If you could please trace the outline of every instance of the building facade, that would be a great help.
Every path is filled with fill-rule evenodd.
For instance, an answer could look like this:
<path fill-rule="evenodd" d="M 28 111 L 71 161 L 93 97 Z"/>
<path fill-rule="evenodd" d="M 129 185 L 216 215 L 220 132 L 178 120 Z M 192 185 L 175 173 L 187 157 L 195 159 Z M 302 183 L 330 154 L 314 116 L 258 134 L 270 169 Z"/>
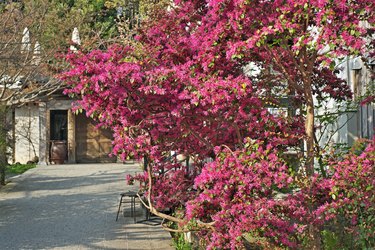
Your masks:
<path fill-rule="evenodd" d="M 338 145 L 346 145 L 351 146 L 357 140 L 361 138 L 372 139 L 374 138 L 375 126 L 375 105 L 374 100 L 371 102 L 361 102 L 364 98 L 371 96 L 375 96 L 375 84 L 373 76 L 374 68 L 374 60 L 367 62 L 367 66 L 359 57 L 353 58 L 349 57 L 336 66 L 339 71 L 338 76 L 347 82 L 353 92 L 352 104 L 347 104 L 343 105 L 332 100 L 331 100 L 322 107 L 317 110 L 316 117 L 332 114 L 333 122 L 327 126 L 323 125 L 318 128 L 318 137 L 320 146 L 322 147 Z"/>
<path fill-rule="evenodd" d="M 63 97 L 59 97 L 44 101 L 40 101 L 31 103 L 18 107 L 13 110 L 13 128 L 12 132 L 14 140 L 13 157 L 14 162 L 26 163 L 30 161 L 38 161 L 39 164 L 70 163 L 105 162 L 116 162 L 116 157 L 110 156 L 112 145 L 112 135 L 111 131 L 97 128 L 96 124 L 92 119 L 87 117 L 84 113 L 74 114 L 71 109 L 72 100 L 67 99 Z"/>

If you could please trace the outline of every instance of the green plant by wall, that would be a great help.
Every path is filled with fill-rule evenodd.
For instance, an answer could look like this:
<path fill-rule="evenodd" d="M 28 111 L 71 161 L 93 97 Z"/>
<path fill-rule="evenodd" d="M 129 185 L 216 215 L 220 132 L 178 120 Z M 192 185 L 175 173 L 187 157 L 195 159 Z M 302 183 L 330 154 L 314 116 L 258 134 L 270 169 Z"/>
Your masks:
<path fill-rule="evenodd" d="M 14 163 L 16 164 L 8 165 L 6 168 L 6 173 L 9 174 L 21 174 L 27 171 L 28 170 L 36 167 L 36 163 L 26 164 Z"/>
<path fill-rule="evenodd" d="M 187 242 L 186 241 L 183 233 L 176 233 L 173 238 L 173 244 L 176 250 L 192 250 L 193 248 L 191 243 Z"/>

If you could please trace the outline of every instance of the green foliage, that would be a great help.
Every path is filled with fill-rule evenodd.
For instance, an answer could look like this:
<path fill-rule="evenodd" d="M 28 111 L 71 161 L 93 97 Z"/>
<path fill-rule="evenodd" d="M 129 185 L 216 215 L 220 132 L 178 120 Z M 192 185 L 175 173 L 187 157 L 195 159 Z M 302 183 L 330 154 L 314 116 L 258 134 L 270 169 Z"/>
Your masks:
<path fill-rule="evenodd" d="M 141 19 L 144 19 L 152 15 L 152 13 L 155 9 L 162 8 L 166 8 L 170 3 L 170 1 L 166 0 L 124 0 L 106 0 L 105 2 L 105 6 L 109 7 L 107 8 L 112 8 L 121 7 L 125 8 L 130 5 L 135 5 L 139 6 L 139 10 L 137 11 Z"/>
<path fill-rule="evenodd" d="M 82 45 L 89 48 L 95 48 L 103 46 L 104 41 L 114 38 L 118 35 L 116 24 L 116 9 L 107 7 L 104 0 L 67 0 L 63 1 L 51 0 L 38 0 L 34 1 L 29 1 L 24 3 L 24 15 L 28 15 L 33 16 L 33 20 L 29 27 L 34 37 L 41 43 L 44 50 L 52 49 L 56 50 L 67 49 L 69 46 L 73 28 L 77 27 L 79 31 Z"/>
<path fill-rule="evenodd" d="M 370 233 L 368 229 L 373 230 L 373 228 L 366 228 L 360 221 L 359 228 L 359 234 L 355 236 L 353 234 L 346 232 L 345 228 L 351 224 L 342 217 L 334 223 L 336 224 L 331 226 L 329 229 L 323 230 L 321 233 L 322 237 L 323 249 L 326 250 L 335 250 L 339 249 L 342 250 L 363 249 L 361 250 L 374 249 L 370 247 L 374 245 L 373 239 L 369 239 L 366 235 Z"/>
<path fill-rule="evenodd" d="M 333 250 L 337 249 L 338 245 L 338 238 L 336 234 L 335 233 L 328 230 L 324 230 L 322 231 L 322 235 L 323 245 L 325 250 Z"/>
<path fill-rule="evenodd" d="M 192 246 L 192 244 L 185 241 L 184 234 L 182 233 L 176 233 L 173 238 L 173 244 L 176 250 L 189 250 L 193 249 Z"/>
<path fill-rule="evenodd" d="M 360 139 L 362 138 L 358 139 L 357 139 L 353 144 L 350 150 L 352 152 L 356 155 L 358 156 L 359 155 L 363 152 L 368 144 L 368 140 L 364 139 Z"/>
<path fill-rule="evenodd" d="M 17 163 L 7 166 L 6 171 L 9 174 L 21 174 L 27 171 L 28 170 L 36 167 L 36 164 L 34 163 L 28 164 L 24 164 Z"/>

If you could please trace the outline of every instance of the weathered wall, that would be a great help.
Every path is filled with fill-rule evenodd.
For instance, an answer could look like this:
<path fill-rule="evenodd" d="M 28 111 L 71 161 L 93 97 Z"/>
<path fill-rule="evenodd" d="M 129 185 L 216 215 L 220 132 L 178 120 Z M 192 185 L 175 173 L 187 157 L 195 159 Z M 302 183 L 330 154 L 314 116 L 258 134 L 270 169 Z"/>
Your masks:
<path fill-rule="evenodd" d="M 14 132 L 15 136 L 14 153 L 14 162 L 25 163 L 34 159 L 35 155 L 39 158 L 39 164 L 43 165 L 48 164 L 49 146 L 49 121 L 50 123 L 49 114 L 50 110 L 68 110 L 71 106 L 71 100 L 52 100 L 46 103 L 44 102 L 26 105 L 15 109 L 15 123 Z M 69 124 L 69 141 L 74 141 L 74 133 L 72 132 L 74 125 Z M 68 159 L 72 162 L 74 162 L 74 149 L 73 147 L 71 154 L 72 159 Z"/>
<path fill-rule="evenodd" d="M 39 109 L 38 105 L 30 104 L 15 109 L 15 123 L 14 127 L 15 139 L 15 158 L 15 162 L 26 163 L 29 161 L 35 160 L 35 157 L 39 157 Z"/>
<path fill-rule="evenodd" d="M 375 104 L 361 105 L 358 109 L 352 109 L 348 112 L 344 113 L 331 125 L 321 129 L 322 133 L 317 135 L 320 137 L 320 145 L 323 147 L 330 143 L 330 145 L 347 143 L 350 145 L 359 138 L 371 138 L 374 136 Z M 374 88 L 374 83 L 371 79 L 369 70 L 365 66 L 360 58 L 348 58 L 336 67 L 341 69 L 338 75 L 340 78 L 346 80 L 350 87 L 353 93 L 353 103 L 357 102 L 362 98 L 360 97 L 367 94 L 365 93 Z M 340 107 L 335 101 L 330 101 L 327 105 L 317 110 L 316 115 L 322 115 L 326 111 L 337 112 Z M 345 106 L 340 108 L 344 110 Z"/>

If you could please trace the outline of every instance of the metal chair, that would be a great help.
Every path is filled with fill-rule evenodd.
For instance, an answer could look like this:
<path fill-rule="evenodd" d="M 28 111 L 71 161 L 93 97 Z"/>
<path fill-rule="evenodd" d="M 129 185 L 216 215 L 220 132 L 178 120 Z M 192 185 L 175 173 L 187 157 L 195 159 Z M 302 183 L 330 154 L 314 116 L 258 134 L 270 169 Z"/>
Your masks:
<path fill-rule="evenodd" d="M 117 222 L 119 215 L 122 203 L 130 203 L 131 205 L 131 212 L 130 216 L 134 218 L 134 223 L 136 223 L 136 219 L 135 204 L 136 206 L 135 199 L 138 197 L 136 192 L 130 191 L 125 192 L 120 194 L 120 199 L 119 203 L 118 208 L 116 219 Z M 130 198 L 130 201 L 126 200 L 123 199 L 126 198 Z M 124 215 L 125 217 L 125 214 Z"/>

